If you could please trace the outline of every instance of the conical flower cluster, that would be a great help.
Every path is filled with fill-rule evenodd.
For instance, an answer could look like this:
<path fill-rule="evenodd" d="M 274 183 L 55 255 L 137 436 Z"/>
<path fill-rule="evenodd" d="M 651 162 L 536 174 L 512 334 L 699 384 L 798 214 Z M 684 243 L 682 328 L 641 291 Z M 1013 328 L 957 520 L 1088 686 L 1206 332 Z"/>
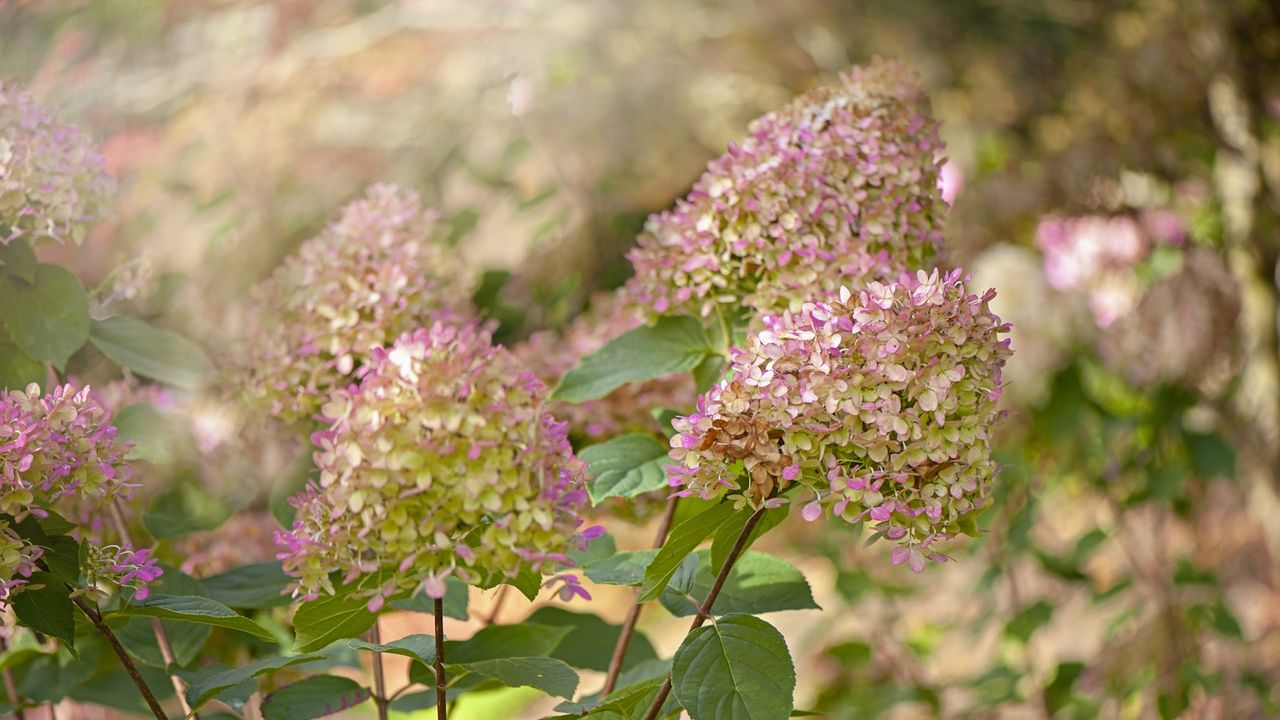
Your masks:
<path fill-rule="evenodd" d="M 902 544 L 893 559 L 921 570 L 934 542 L 959 533 L 963 518 L 981 507 L 997 467 L 990 454 L 989 433 L 997 418 L 1002 366 L 1012 351 L 1000 335 L 1008 329 L 986 307 L 994 292 L 979 297 L 966 292 L 959 270 L 944 275 L 933 273 L 904 274 L 894 283 L 871 282 L 856 294 L 842 290 L 837 301 L 805 303 L 800 310 L 763 318 L 764 329 L 752 336 L 746 348 L 735 352 L 729 375 L 699 400 L 698 412 L 676 420 L 671 455 L 679 464 L 668 468 L 671 484 L 705 499 L 732 492 L 754 507 L 783 502 L 779 493 L 790 489 L 805 518 L 813 521 L 826 511 L 851 522 L 867 521 L 881 534 Z"/>
<path fill-rule="evenodd" d="M 335 590 L 331 574 L 344 571 L 343 584 L 355 582 L 375 610 L 396 594 L 422 591 L 439 598 L 451 573 L 475 583 L 501 575 L 511 579 L 524 570 L 540 572 L 572 564 L 566 554 L 579 541 L 579 513 L 587 501 L 584 463 L 575 458 L 567 438 L 567 426 L 546 413 L 547 389 L 506 350 L 492 345 L 489 331 L 475 323 L 438 321 L 371 352 L 359 385 L 335 392 L 322 411 L 330 427 L 313 435 L 319 480 L 294 501 L 298 511 L 292 531 L 277 534 L 285 570 L 297 578 L 296 593 L 308 597 Z"/>
<path fill-rule="evenodd" d="M 88 137 L 76 127 L 59 122 L 53 114 L 36 104 L 28 93 L 13 83 L 0 80 L 0 245 L 21 237 L 34 245 L 44 241 L 81 243 L 89 226 L 101 218 L 105 197 L 113 185 L 104 168 L 104 160 Z"/>
<path fill-rule="evenodd" d="M 332 391 L 352 381 L 355 370 L 366 363 L 371 349 L 389 344 L 402 334 L 427 323 L 440 310 L 465 311 L 469 306 L 469 284 L 465 270 L 453 254 L 431 239 L 435 215 L 423 210 L 416 193 L 390 185 L 375 185 L 364 198 L 346 206 L 339 219 L 289 257 L 255 293 L 257 308 L 244 367 L 248 396 L 265 404 L 273 414 L 290 423 L 312 418 Z"/>
<path fill-rule="evenodd" d="M 944 208 L 939 189 L 939 159 L 943 147 L 923 93 L 903 65 L 879 60 L 844 74 L 838 87 L 817 89 L 752 122 L 746 139 L 711 164 L 689 194 L 674 209 L 652 216 L 629 257 L 636 271 L 625 291 L 634 303 L 658 314 L 687 314 L 708 317 L 718 312 L 736 314 L 743 305 L 752 316 L 798 309 L 802 298 L 828 297 L 842 286 L 859 286 L 869 279 L 893 278 L 900 270 L 924 267 L 936 254 Z"/>

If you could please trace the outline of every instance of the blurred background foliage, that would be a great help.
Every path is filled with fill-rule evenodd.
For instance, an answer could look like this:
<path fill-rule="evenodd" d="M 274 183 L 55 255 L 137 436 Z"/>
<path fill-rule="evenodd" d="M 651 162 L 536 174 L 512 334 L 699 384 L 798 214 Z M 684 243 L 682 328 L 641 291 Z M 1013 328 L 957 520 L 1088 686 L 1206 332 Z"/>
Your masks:
<path fill-rule="evenodd" d="M 878 54 L 900 59 L 920 73 L 949 147 L 948 261 L 1000 291 L 995 309 L 1015 324 L 1000 455 L 1007 465 L 981 539 L 963 545 L 953 562 L 914 577 L 842 529 L 788 521 L 766 544 L 805 571 L 825 612 L 787 612 L 779 621 L 799 662 L 798 705 L 830 718 L 1249 718 L 1280 717 L 1280 414 L 1276 310 L 1280 249 L 1280 4 L 1256 0 L 412 0 L 388 4 L 362 0 L 0 0 L 0 70 L 100 137 L 120 187 L 114 214 L 83 246 L 48 250 L 84 277 L 99 307 L 122 306 L 230 354 L 240 333 L 245 291 L 373 181 L 393 181 L 417 188 L 447 223 L 449 242 L 483 277 L 476 300 L 502 322 L 500 338 L 512 343 L 575 318 L 595 291 L 617 287 L 630 270 L 623 255 L 648 214 L 669 205 L 752 119 L 850 65 Z M 211 401 L 193 411 L 188 460 L 151 458 L 179 482 L 158 504 L 219 514 L 189 492 L 238 497 L 264 512 L 235 524 L 242 539 L 282 506 L 265 489 L 289 474 L 299 452 Z M 1075 284 L 1051 281 L 1056 260 L 1043 238 L 1047 222 L 1082 217 L 1163 219 L 1169 230 L 1136 257 Z M 645 627 L 664 653 L 678 645 L 681 623 L 652 612 Z M 592 610 L 617 621 L 629 596 L 603 592 Z M 1121 241 L 1100 229 L 1088 239 L 1095 254 Z M 210 573 L 225 536 L 205 541 Z M 103 370 L 87 361 L 75 371 L 97 382 Z"/>

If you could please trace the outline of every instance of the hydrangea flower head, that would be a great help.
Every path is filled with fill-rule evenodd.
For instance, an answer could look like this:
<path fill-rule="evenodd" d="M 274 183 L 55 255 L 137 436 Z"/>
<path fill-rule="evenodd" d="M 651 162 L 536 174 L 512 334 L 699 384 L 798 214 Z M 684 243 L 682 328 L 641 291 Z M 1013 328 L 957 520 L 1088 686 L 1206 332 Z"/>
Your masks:
<path fill-rule="evenodd" d="M 113 184 L 105 170 L 103 158 L 86 135 L 74 126 L 61 123 L 50 112 L 36 104 L 28 93 L 12 83 L 0 79 L 0 245 L 21 237 L 34 244 L 44 241 L 81 243 L 88 228 L 102 216 L 105 197 Z"/>
<path fill-rule="evenodd" d="M 28 543 L 13 530 L 7 521 L 0 520 L 0 603 L 9 600 L 13 594 L 28 583 L 28 579 L 38 569 L 36 563 L 43 554 L 43 548 Z"/>
<path fill-rule="evenodd" d="M 651 217 L 629 257 L 636 271 L 626 290 L 635 303 L 655 313 L 710 316 L 720 309 L 744 306 L 755 314 L 799 309 L 797 299 L 824 296 L 844 285 L 857 286 L 867 279 L 892 278 L 905 269 L 922 267 L 935 256 L 941 237 L 938 224 L 945 210 L 939 187 L 939 155 L 943 148 L 925 97 L 903 65 L 879 60 L 844 74 L 838 87 L 817 89 L 750 123 L 747 138 L 713 163 L 676 208 Z"/>
<path fill-rule="evenodd" d="M 373 186 L 365 197 L 346 206 L 339 219 L 289 257 L 255 293 L 259 312 L 249 334 L 250 345 L 245 370 L 248 394 L 288 423 L 313 417 L 330 392 L 351 382 L 355 370 L 367 362 L 370 349 L 392 343 L 400 335 L 426 323 L 434 313 L 443 310 L 462 311 L 469 307 L 469 282 L 459 259 L 431 239 L 434 214 L 424 211 L 416 193 L 390 185 Z"/>
<path fill-rule="evenodd" d="M 398 593 L 423 591 L 440 598 L 448 575 L 475 580 L 527 570 L 539 572 L 573 564 L 565 554 L 580 540 L 578 512 L 586 506 L 585 463 L 575 458 L 567 438 L 567 426 L 544 411 L 548 391 L 504 349 L 492 345 L 489 331 L 476 323 L 439 322 L 405 335 L 389 347 L 373 349 L 359 385 L 337 391 L 322 410 L 331 427 L 313 435 L 319 480 L 294 501 L 299 511 L 291 531 L 277 534 L 285 570 L 297 578 L 296 593 L 308 597 L 333 590 L 330 573 L 346 571 L 344 582 L 372 582 L 376 587 L 362 587 L 373 610 Z"/>
<path fill-rule="evenodd" d="M 865 521 L 903 548 L 894 558 L 922 570 L 925 556 L 941 557 L 930 545 L 958 533 L 960 520 L 981 507 L 997 467 L 991 456 L 988 433 L 1000 414 L 1001 370 L 1011 351 L 1000 335 L 1009 329 L 987 309 L 993 290 L 980 297 L 967 293 L 959 270 L 944 274 L 904 273 L 896 282 L 873 281 L 856 294 L 843 289 L 837 300 L 805 303 L 799 311 L 764 317 L 764 329 L 752 335 L 746 348 L 735 351 L 729 375 L 700 399 L 696 413 L 676 420 L 671 456 L 679 464 L 668 468 L 670 482 L 684 494 L 711 498 L 733 492 L 754 508 L 782 502 L 778 492 L 800 486 L 795 496 L 806 519 L 815 520 L 825 512 L 852 522 Z"/>

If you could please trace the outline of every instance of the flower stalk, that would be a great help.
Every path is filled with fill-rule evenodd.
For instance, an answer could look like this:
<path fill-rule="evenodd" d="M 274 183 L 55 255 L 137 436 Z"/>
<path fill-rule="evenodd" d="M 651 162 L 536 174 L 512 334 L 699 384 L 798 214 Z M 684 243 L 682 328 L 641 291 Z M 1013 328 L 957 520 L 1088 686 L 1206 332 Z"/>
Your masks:
<path fill-rule="evenodd" d="M 100 613 L 80 596 L 74 596 L 72 601 L 106 639 L 119 659 L 157 720 L 169 720 L 158 700 L 141 675 L 138 669 L 121 644 L 116 636 L 104 621 Z"/>
<path fill-rule="evenodd" d="M 377 651 L 372 651 L 372 669 L 374 681 L 374 690 L 372 698 L 376 706 L 379 720 L 387 720 L 388 714 L 389 699 L 387 695 L 382 658 L 382 654 Z M 368 641 L 376 645 L 381 645 L 379 621 L 375 619 L 374 624 L 367 634 Z"/>

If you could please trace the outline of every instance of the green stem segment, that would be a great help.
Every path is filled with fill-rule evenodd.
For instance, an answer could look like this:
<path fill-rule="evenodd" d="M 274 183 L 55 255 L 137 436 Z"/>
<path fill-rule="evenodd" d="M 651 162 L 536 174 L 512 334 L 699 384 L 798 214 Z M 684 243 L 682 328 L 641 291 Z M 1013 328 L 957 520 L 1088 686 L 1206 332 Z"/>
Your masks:
<path fill-rule="evenodd" d="M 446 696 L 447 684 L 444 671 L 444 654 L 443 599 L 434 599 L 435 656 L 434 663 L 434 670 L 436 686 L 437 716 L 438 720 L 447 720 L 448 713 Z"/>
<path fill-rule="evenodd" d="M 631 639 L 634 634 L 643 605 L 639 600 L 639 592 L 637 588 L 636 597 L 624 622 L 609 665 L 605 682 L 601 692 L 602 697 L 609 695 L 615 689 Z M 659 548 L 664 544 L 673 521 L 679 498 L 673 496 L 668 501 L 653 545 Z"/>
<path fill-rule="evenodd" d="M 734 564 L 746 546 L 755 527 L 766 511 L 762 506 L 751 515 L 727 556 L 706 598 L 700 607 L 686 635 L 701 627 L 710 616 L 710 612 Z M 644 717 L 644 720 L 656 720 L 672 690 L 672 680 L 669 673 Z"/>
<path fill-rule="evenodd" d="M 117 637 L 106 624 L 99 612 L 81 597 L 72 597 L 73 602 L 107 640 L 157 720 L 169 720 L 158 700 L 148 686 L 134 663 L 120 643 Z"/>
<path fill-rule="evenodd" d="M 382 654 L 374 650 L 372 654 L 372 668 L 374 680 L 374 691 L 372 697 L 376 706 L 379 720 L 387 720 L 389 701 L 386 691 Z M 368 633 L 368 641 L 375 645 L 381 645 L 380 627 L 377 618 Z"/>

